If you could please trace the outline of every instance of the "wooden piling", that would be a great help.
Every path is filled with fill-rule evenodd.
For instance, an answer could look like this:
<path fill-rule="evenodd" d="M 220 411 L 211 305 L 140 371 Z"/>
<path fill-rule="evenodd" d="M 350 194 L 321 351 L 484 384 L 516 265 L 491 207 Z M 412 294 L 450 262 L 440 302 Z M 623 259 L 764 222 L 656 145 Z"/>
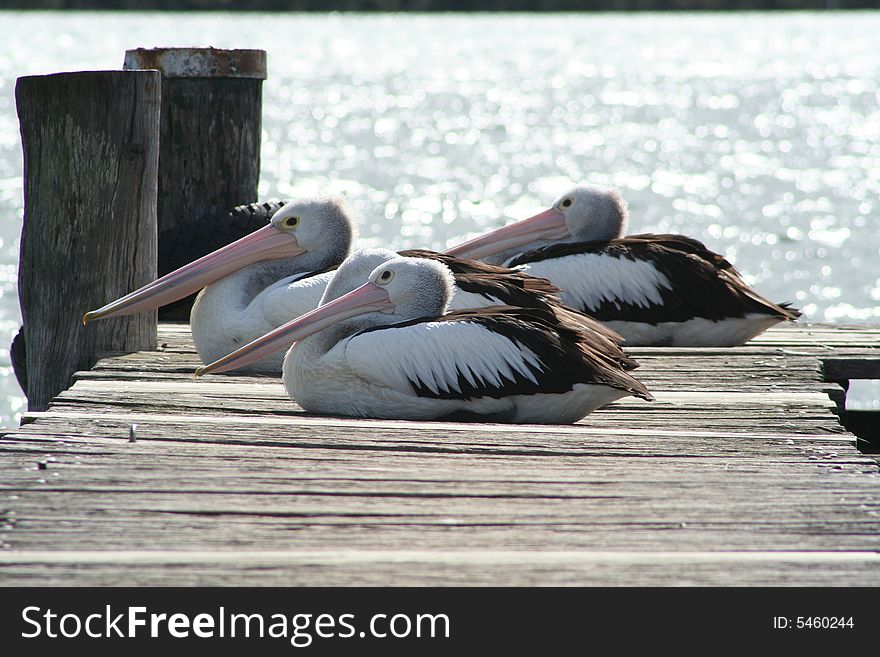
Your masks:
<path fill-rule="evenodd" d="M 156 207 L 161 79 L 156 71 L 99 71 L 23 77 L 15 85 L 24 157 L 24 219 L 20 250 L 19 292 L 27 351 L 27 394 L 30 410 L 45 410 L 50 399 L 69 386 L 74 372 L 92 366 L 99 352 L 156 349 L 157 320 L 155 312 L 105 320 L 84 328 L 81 315 L 153 280 L 156 275 Z"/>
<path fill-rule="evenodd" d="M 128 50 L 125 56 L 124 69 L 156 69 L 162 73 L 162 101 L 158 191 L 159 275 L 164 275 L 217 248 L 216 240 L 198 239 L 207 232 L 230 236 L 228 242 L 243 236 L 227 226 L 230 208 L 256 201 L 260 166 L 262 82 L 266 77 L 266 52 L 261 50 L 224 50 L 212 48 L 159 48 Z M 162 318 L 188 320 L 194 295 L 160 310 Z"/>

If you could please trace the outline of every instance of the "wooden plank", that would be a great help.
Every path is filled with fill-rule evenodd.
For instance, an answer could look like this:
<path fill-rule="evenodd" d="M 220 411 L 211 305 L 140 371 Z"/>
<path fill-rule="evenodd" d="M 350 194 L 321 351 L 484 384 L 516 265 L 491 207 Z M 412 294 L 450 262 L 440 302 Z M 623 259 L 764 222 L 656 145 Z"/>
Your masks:
<path fill-rule="evenodd" d="M 255 398 L 286 398 L 287 394 L 279 379 L 269 383 L 257 382 L 242 383 L 235 381 L 224 381 L 222 376 L 198 379 L 183 379 L 172 381 L 140 381 L 135 384 L 131 382 L 98 381 L 82 380 L 75 386 L 79 392 L 113 393 L 126 394 L 134 390 L 156 395 L 170 394 L 214 394 L 224 396 L 246 395 Z M 820 406 L 828 404 L 827 397 L 821 393 L 805 392 L 794 393 L 788 392 L 775 392 L 771 395 L 750 392 L 728 391 L 721 395 L 715 395 L 712 391 L 700 392 L 658 390 L 656 393 L 657 401 L 673 404 L 707 400 L 710 403 L 723 399 L 727 404 L 785 405 L 791 403 L 801 403 Z"/>
<path fill-rule="evenodd" d="M 614 405 L 590 415 L 581 423 L 593 427 L 618 427 L 637 426 L 662 430 L 671 425 L 685 429 L 701 430 L 708 426 L 720 431 L 750 434 L 759 426 L 762 432 L 815 434 L 820 433 L 846 433 L 830 409 L 804 408 L 791 407 L 778 413 L 771 407 L 754 407 L 743 409 L 721 407 L 717 410 L 709 407 L 699 409 L 667 407 L 662 414 L 657 406 L 646 409 Z M 91 413 L 156 413 L 164 415 L 194 415 L 206 413 L 206 406 L 215 408 L 215 415 L 225 418 L 262 413 L 292 418 L 310 418 L 291 402 L 284 400 L 227 400 L 209 397 L 184 396 L 155 405 L 148 405 L 143 397 L 132 395 L 132 399 L 73 399 L 66 403 L 57 403 L 49 408 L 54 411 L 75 411 Z M 476 431 L 475 425 L 471 425 L 471 431 Z"/>
<path fill-rule="evenodd" d="M 0 553 L 0 573 L 5 583 L 16 585 L 61 585 L 64 571 L 75 567 L 91 585 L 129 585 L 145 581 L 150 585 L 235 585 L 242 574 L 259 585 L 382 585 L 404 573 L 403 585 L 456 585 L 475 586 L 497 583 L 507 586 L 560 585 L 702 585 L 719 583 L 723 585 L 876 586 L 880 580 L 877 554 L 872 552 L 812 552 L 510 551 L 339 550 L 333 551 L 279 551 L 203 552 L 167 551 L 108 552 Z"/>
<path fill-rule="evenodd" d="M 0 553 L 0 563 L 69 563 L 188 564 L 203 563 L 220 564 L 247 561 L 257 564 L 322 564 L 407 562 L 433 564 L 486 565 L 490 564 L 511 566 L 533 564 L 560 565 L 571 563 L 723 563 L 750 564 L 783 560 L 807 564 L 869 562 L 880 564 L 880 554 L 873 552 L 853 552 L 849 553 L 792 551 L 788 552 L 678 552 L 644 551 L 637 552 L 601 551 L 584 552 L 544 551 L 529 552 L 513 551 L 466 551 L 383 550 L 365 551 L 338 550 L 334 551 L 215 551 L 207 552 L 185 551 L 74 551 L 60 550 L 49 553 L 33 551 L 26 552 Z"/>
<path fill-rule="evenodd" d="M 582 423 L 573 425 L 519 425 L 480 423 L 478 433 L 473 423 L 441 422 L 424 422 L 324 417 L 291 414 L 287 415 L 273 414 L 255 415 L 241 414 L 232 416 L 149 413 L 91 412 L 66 408 L 59 405 L 45 412 L 25 414 L 26 419 L 43 422 L 35 426 L 29 423 L 11 435 L 16 438 L 35 432 L 45 432 L 44 426 L 57 430 L 62 438 L 71 432 L 79 433 L 78 429 L 100 431 L 99 427 L 91 430 L 89 423 L 94 420 L 101 427 L 113 427 L 117 438 L 128 439 L 128 429 L 132 423 L 139 424 L 139 436 L 147 428 L 152 427 L 170 436 L 191 431 L 193 426 L 227 428 L 229 434 L 250 430 L 251 426 L 261 426 L 277 435 L 279 430 L 296 428 L 322 430 L 333 427 L 345 428 L 353 432 L 399 431 L 411 435 L 426 431 L 445 436 L 462 432 L 468 433 L 468 441 L 477 441 L 494 434 L 506 434 L 516 441 L 520 434 L 550 434 L 561 437 L 574 436 L 608 436 L 618 445 L 622 436 L 655 436 L 662 439 L 677 436 L 687 440 L 695 438 L 750 440 L 771 440 L 775 443 L 809 440 L 847 444 L 855 444 L 855 437 L 842 431 L 839 435 L 827 432 L 815 433 L 790 433 L 751 431 L 747 433 L 680 427 L 674 429 L 615 427 L 592 427 Z M 66 425 L 53 428 L 52 421 L 67 421 Z M 215 428 L 210 430 L 213 435 L 225 433 Z M 168 423 L 173 426 L 161 426 Z"/>
<path fill-rule="evenodd" d="M 854 379 L 880 379 L 880 356 L 864 355 L 860 357 L 855 356 L 839 357 L 822 357 L 823 376 L 829 380 L 838 381 L 844 381 Z"/>

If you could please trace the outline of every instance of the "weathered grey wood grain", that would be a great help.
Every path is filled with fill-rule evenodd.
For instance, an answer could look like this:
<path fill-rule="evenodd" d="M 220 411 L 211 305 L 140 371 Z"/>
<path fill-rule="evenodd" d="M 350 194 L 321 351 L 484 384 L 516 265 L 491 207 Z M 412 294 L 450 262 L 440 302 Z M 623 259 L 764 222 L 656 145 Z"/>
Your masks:
<path fill-rule="evenodd" d="M 640 552 L 579 551 L 565 552 L 463 551 L 432 552 L 412 550 L 367 552 L 342 550 L 333 552 L 253 552 L 233 553 L 137 552 L 65 553 L 50 561 L 39 553 L 23 553 L 14 562 L 0 557 L 0 575 L 17 585 L 65 585 L 64 574 L 74 566 L 91 585 L 198 585 L 207 581 L 225 585 L 238 585 L 242 576 L 259 585 L 296 585 L 377 586 L 396 579 L 403 585 L 487 585 L 503 580 L 517 586 L 551 585 L 564 586 L 576 585 L 615 586 L 721 585 L 725 586 L 766 585 L 801 586 L 813 581 L 835 586 L 869 586 L 877 583 L 877 577 L 865 577 L 865 572 L 878 572 L 876 553 L 798 552 Z"/>
<path fill-rule="evenodd" d="M 335 430 L 359 440 L 361 436 L 399 434 L 417 440 L 436 436 L 447 441 L 455 441 L 460 435 L 462 444 L 474 445 L 486 441 L 514 441 L 518 444 L 534 435 L 539 440 L 554 439 L 566 445 L 579 439 L 597 440 L 604 437 L 616 444 L 625 444 L 624 438 L 631 436 L 648 436 L 664 442 L 677 438 L 687 441 L 696 438 L 717 439 L 718 445 L 725 445 L 724 439 L 735 439 L 737 444 L 754 439 L 773 444 L 815 440 L 853 445 L 856 437 L 845 432 L 827 432 L 823 427 L 802 427 L 802 434 L 759 429 L 748 432 L 723 431 L 715 427 L 634 427 L 622 421 L 618 426 L 597 427 L 583 422 L 572 425 L 521 425 L 360 419 L 326 416 L 314 416 L 303 413 L 276 413 L 223 415 L 218 413 L 189 414 L 152 412 L 147 409 L 131 412 L 116 407 L 104 412 L 98 412 L 75 405 L 68 407 L 56 403 L 49 411 L 24 415 L 30 421 L 13 434 L 13 438 L 37 435 L 51 436 L 69 431 L 74 435 L 82 431 L 95 431 L 98 436 L 104 431 L 115 431 L 115 437 L 128 437 L 128 427 L 134 422 L 144 430 L 154 430 L 157 438 L 172 440 L 205 432 L 209 436 L 226 436 L 228 440 L 242 432 L 250 439 L 252 431 L 278 437 L 290 433 L 297 435 L 307 432 L 330 436 Z M 613 407 L 598 411 L 590 417 L 611 413 Z M 803 429 L 819 429 L 811 432 Z"/>
<path fill-rule="evenodd" d="M 24 221 L 21 240 L 19 290 L 27 352 L 27 396 L 30 410 L 44 409 L 51 398 L 69 385 L 74 372 L 92 366 L 99 351 L 156 349 L 156 312 L 106 320 L 96 326 L 82 327 L 82 313 L 101 306 L 156 278 L 156 195 L 160 93 L 160 77 L 155 71 L 109 71 L 59 74 L 18 78 L 16 96 L 24 155 Z"/>
<path fill-rule="evenodd" d="M 105 358 L 41 413 L 28 413 L 26 425 L 0 439 L 0 583 L 86 584 L 539 585 L 877 585 L 880 581 L 880 476 L 875 460 L 855 449 L 855 438 L 838 424 L 819 365 L 820 349 L 805 341 L 794 355 L 777 346 L 721 350 L 653 350 L 644 356 L 642 370 L 658 398 L 652 405 L 638 400 L 615 403 L 571 427 L 374 420 L 309 416 L 288 399 L 279 381 L 269 377 L 221 376 L 195 380 L 186 369 L 196 363 L 186 328 L 162 326 L 163 351 Z M 791 329 L 773 339 L 790 346 Z"/>

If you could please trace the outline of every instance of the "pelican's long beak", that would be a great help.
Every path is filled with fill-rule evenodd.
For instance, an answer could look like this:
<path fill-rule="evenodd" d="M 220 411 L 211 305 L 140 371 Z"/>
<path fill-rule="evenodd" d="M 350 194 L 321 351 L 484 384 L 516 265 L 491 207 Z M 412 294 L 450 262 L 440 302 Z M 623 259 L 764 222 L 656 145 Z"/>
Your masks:
<path fill-rule="evenodd" d="M 268 225 L 181 268 L 164 276 L 149 284 L 96 310 L 84 313 L 83 324 L 95 319 L 132 314 L 161 306 L 173 302 L 197 291 L 209 284 L 247 265 L 260 261 L 297 256 L 305 252 L 292 234 L 280 230 L 273 225 Z"/>
<path fill-rule="evenodd" d="M 309 312 L 279 327 L 228 355 L 196 370 L 196 377 L 211 372 L 222 372 L 237 369 L 253 363 L 278 351 L 287 348 L 294 343 L 342 320 L 373 311 L 391 312 L 394 308 L 385 289 L 372 283 L 367 283 L 352 291 Z"/>
<path fill-rule="evenodd" d="M 490 232 L 447 250 L 446 254 L 463 258 L 478 259 L 493 255 L 538 240 L 552 240 L 570 236 L 564 216 L 559 210 L 553 208 L 528 218 L 503 227 Z"/>

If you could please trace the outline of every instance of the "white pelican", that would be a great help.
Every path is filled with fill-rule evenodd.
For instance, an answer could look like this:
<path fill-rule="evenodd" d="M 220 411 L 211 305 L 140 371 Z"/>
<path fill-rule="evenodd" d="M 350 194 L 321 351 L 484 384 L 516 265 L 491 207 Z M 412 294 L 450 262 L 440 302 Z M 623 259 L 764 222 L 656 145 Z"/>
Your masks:
<path fill-rule="evenodd" d="M 177 270 L 117 300 L 84 315 L 83 323 L 101 318 L 132 314 L 159 307 L 202 289 L 193 307 L 190 317 L 194 344 L 202 361 L 208 363 L 229 353 L 279 325 L 316 307 L 332 274 L 325 273 L 343 261 L 348 254 L 353 236 L 354 226 L 350 213 L 340 198 L 323 198 L 287 203 L 273 215 L 268 225 Z M 252 372 L 280 373 L 283 355 L 276 355 L 249 367 Z"/>
<path fill-rule="evenodd" d="M 769 301 L 749 287 L 730 263 L 697 240 L 679 235 L 624 235 L 628 219 L 626 205 L 617 191 L 582 184 L 560 196 L 551 208 L 532 217 L 501 228 L 447 250 L 448 255 L 500 262 L 532 275 L 547 278 L 561 289 L 561 301 L 602 321 L 625 338 L 627 346 L 731 346 L 741 344 L 780 321 L 797 319 L 801 312 Z"/>
<path fill-rule="evenodd" d="M 283 381 L 289 395 L 309 412 L 362 417 L 405 419 L 471 419 L 527 423 L 573 423 L 602 405 L 628 395 L 651 399 L 647 389 L 573 327 L 546 310 L 501 307 L 445 313 L 455 282 L 448 267 L 431 259 L 401 257 L 383 263 L 370 273 L 367 282 L 348 292 L 356 283 L 346 261 L 337 271 L 317 309 L 278 328 L 228 356 L 198 370 L 196 375 L 232 370 L 292 345 L 284 360 Z M 354 274 L 361 274 L 360 263 L 354 262 Z"/>

